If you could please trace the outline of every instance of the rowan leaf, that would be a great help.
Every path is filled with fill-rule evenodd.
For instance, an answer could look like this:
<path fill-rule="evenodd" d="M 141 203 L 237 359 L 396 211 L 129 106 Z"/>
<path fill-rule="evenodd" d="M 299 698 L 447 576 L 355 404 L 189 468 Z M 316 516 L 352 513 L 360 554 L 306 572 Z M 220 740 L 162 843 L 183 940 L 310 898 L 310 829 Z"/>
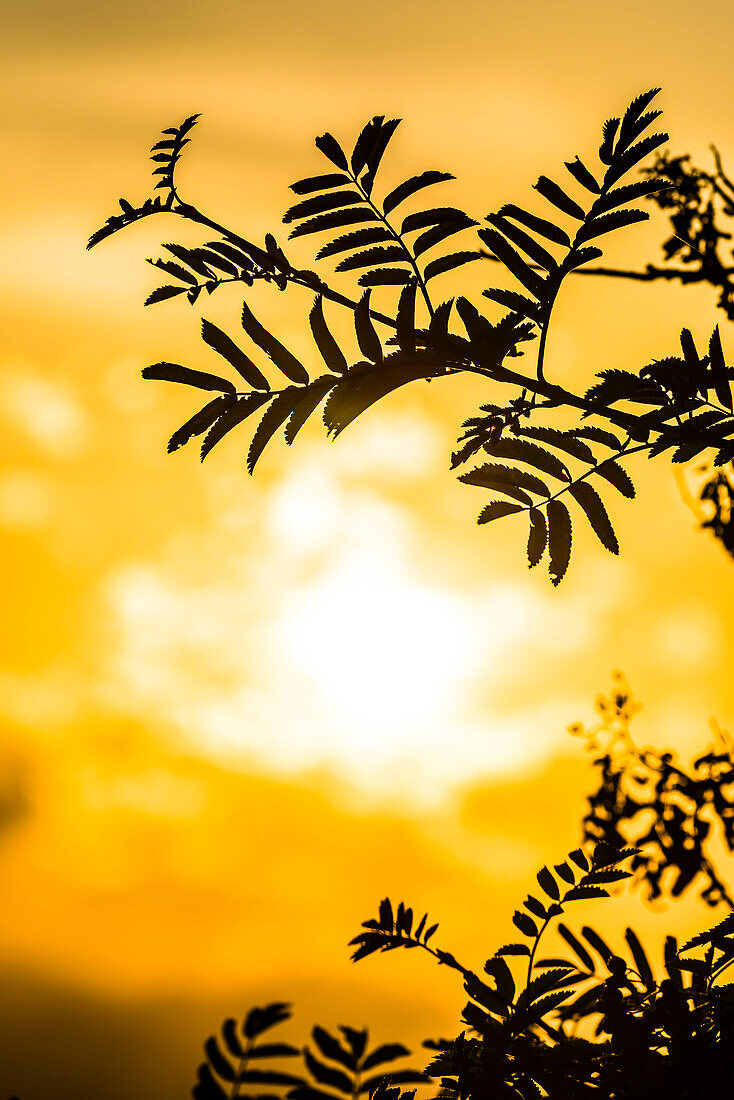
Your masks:
<path fill-rule="evenodd" d="M 559 499 L 548 501 L 547 510 L 549 558 L 549 571 L 553 585 L 557 586 L 564 577 L 568 567 L 570 559 L 572 540 L 572 528 L 571 519 L 567 508 Z"/>
<path fill-rule="evenodd" d="M 270 391 L 270 385 L 267 379 L 251 359 L 234 342 L 230 337 L 210 321 L 202 318 L 202 336 L 205 342 L 227 360 L 255 390 Z"/>
<path fill-rule="evenodd" d="M 583 509 L 592 528 L 604 547 L 616 556 L 619 552 L 619 544 L 605 507 L 598 493 L 587 481 L 579 481 L 570 485 L 568 491 Z"/>

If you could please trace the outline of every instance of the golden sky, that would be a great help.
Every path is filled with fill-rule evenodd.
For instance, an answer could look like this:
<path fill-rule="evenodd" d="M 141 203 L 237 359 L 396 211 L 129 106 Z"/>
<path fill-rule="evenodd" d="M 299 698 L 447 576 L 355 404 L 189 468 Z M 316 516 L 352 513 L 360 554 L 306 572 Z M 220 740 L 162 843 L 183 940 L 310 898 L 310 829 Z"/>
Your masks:
<path fill-rule="evenodd" d="M 384 1039 L 450 1033 L 462 1004 L 461 989 L 411 954 L 349 965 L 345 943 L 385 893 L 429 910 L 458 957 L 479 963 L 507 934 L 510 915 L 536 868 L 575 845 L 589 768 L 565 726 L 592 716 L 592 699 L 620 666 L 644 702 L 640 739 L 693 750 L 706 740 L 710 716 L 734 725 L 731 661 L 734 567 L 695 522 L 664 459 L 638 470 L 639 500 L 614 507 L 623 555 L 615 560 L 581 530 L 569 575 L 558 590 L 523 564 L 524 533 L 512 522 L 476 527 L 481 498 L 447 471 L 459 424 L 486 396 L 480 385 L 411 386 L 362 418 L 332 446 L 314 422 L 290 450 L 273 443 L 250 480 L 236 432 L 200 467 L 195 450 L 165 456 L 168 435 L 195 410 L 190 393 L 140 379 L 143 366 L 164 358 L 211 370 L 195 310 L 177 301 L 141 308 L 156 279 L 146 262 L 165 240 L 198 239 L 161 216 L 86 253 L 84 243 L 124 196 L 136 201 L 149 193 L 147 151 L 161 128 L 202 112 L 180 172 L 183 189 L 207 213 L 255 240 L 278 228 L 292 181 L 320 169 L 312 137 L 328 128 L 348 143 L 373 113 L 404 117 L 385 163 L 385 187 L 431 166 L 456 173 L 443 196 L 479 217 L 506 201 L 524 202 L 537 175 L 596 147 L 600 125 L 640 91 L 659 84 L 671 149 L 705 159 L 711 140 L 734 162 L 729 70 L 733 42 L 731 4 L 515 0 L 511 3 L 319 0 L 3 4 L 0 217 L 1 242 L 0 505 L 4 585 L 0 683 L 3 831 L 0 837 L 1 933 L 0 1088 L 26 1098 L 185 1096 L 205 1037 L 223 1017 L 269 999 L 294 999 L 301 1040 L 314 1022 L 368 1024 Z M 684 323 L 704 342 L 718 320 L 708 291 L 581 280 L 565 290 L 548 346 L 551 375 L 580 383 L 607 366 L 638 367 L 674 351 Z M 308 295 L 251 294 L 263 321 L 305 357 Z M 654 220 L 619 235 L 609 258 L 628 266 L 654 259 L 666 229 Z M 203 314 L 235 334 L 239 295 L 228 288 L 206 302 Z M 446 291 L 486 286 L 486 272 L 446 277 Z M 653 918 L 623 901 L 640 928 Z M 41 1030 L 46 1058 L 28 1054 Z"/>

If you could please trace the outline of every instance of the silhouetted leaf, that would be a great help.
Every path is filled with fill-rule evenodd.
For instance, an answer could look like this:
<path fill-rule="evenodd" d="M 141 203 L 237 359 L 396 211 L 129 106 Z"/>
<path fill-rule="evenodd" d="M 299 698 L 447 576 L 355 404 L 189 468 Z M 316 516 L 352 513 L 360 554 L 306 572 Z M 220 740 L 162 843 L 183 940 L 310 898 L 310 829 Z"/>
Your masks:
<path fill-rule="evenodd" d="M 353 190 L 341 190 L 311 197 L 300 202 L 289 208 L 283 216 L 282 221 L 287 224 L 297 220 L 330 211 L 364 203 L 364 199 L 361 194 Z"/>
<path fill-rule="evenodd" d="M 549 570 L 552 582 L 556 587 L 565 575 L 570 559 L 572 536 L 572 529 L 570 516 L 568 510 L 560 500 L 550 500 L 547 507 L 549 561 Z"/>
<path fill-rule="evenodd" d="M 720 403 L 731 411 L 733 407 L 731 390 L 727 375 L 727 371 L 722 348 L 718 324 L 714 329 L 710 339 L 708 351 L 711 375 L 714 383 L 715 392 Z"/>
<path fill-rule="evenodd" d="M 413 254 L 416 258 L 436 245 L 443 242 L 448 238 L 477 224 L 473 220 L 465 216 L 463 220 L 457 220 L 440 224 L 426 230 L 414 239 L 412 248 Z"/>
<path fill-rule="evenodd" d="M 379 911 L 380 927 L 388 932 L 392 932 L 394 927 L 394 922 L 392 906 L 389 898 L 385 898 L 380 902 Z"/>
<path fill-rule="evenodd" d="M 574 884 L 576 877 L 573 870 L 568 863 L 564 861 L 563 863 L 554 865 L 554 869 L 561 879 L 567 883 Z"/>
<path fill-rule="evenodd" d="M 374 1067 L 394 1060 L 409 1055 L 410 1051 L 403 1045 L 399 1043 L 388 1043 L 375 1048 L 364 1060 L 361 1067 L 363 1073 Z"/>
<path fill-rule="evenodd" d="M 388 244 L 373 247 L 355 253 L 341 260 L 336 266 L 335 271 L 344 271 L 373 266 L 391 261 L 408 262 L 404 248 L 398 244 Z"/>
<path fill-rule="evenodd" d="M 520 222 L 528 228 L 557 244 L 570 248 L 571 244 L 570 238 L 564 230 L 548 220 L 532 214 L 513 204 L 504 204 L 497 213 L 506 218 L 511 218 Z"/>
<path fill-rule="evenodd" d="M 220 1085 L 215 1079 L 208 1065 L 204 1062 L 197 1069 L 198 1082 L 192 1091 L 193 1100 L 227 1100 L 227 1095 Z"/>
<path fill-rule="evenodd" d="M 611 432 L 592 425 L 574 429 L 570 434 L 580 438 L 588 439 L 594 442 L 598 442 L 617 451 L 622 449 L 622 442 Z"/>
<path fill-rule="evenodd" d="M 530 894 L 522 904 L 535 916 L 542 920 L 545 920 L 548 914 L 544 905 Z"/>
<path fill-rule="evenodd" d="M 163 380 L 187 385 L 206 390 L 214 390 L 232 394 L 236 394 L 236 389 L 230 381 L 215 375 L 195 370 L 178 364 L 163 362 L 150 365 L 142 370 L 142 377 L 146 379 Z"/>
<path fill-rule="evenodd" d="M 285 1002 L 273 1002 L 263 1007 L 256 1007 L 250 1010 L 243 1025 L 243 1031 L 246 1038 L 252 1039 L 280 1023 L 290 1018 L 291 1014 L 290 1004 Z"/>
<path fill-rule="evenodd" d="M 535 567 L 541 559 L 547 544 L 547 526 L 544 514 L 538 508 L 531 508 L 529 512 L 530 527 L 527 548 L 528 563 L 530 568 Z"/>
<path fill-rule="evenodd" d="M 600 190 L 600 186 L 592 174 L 580 160 L 578 156 L 572 162 L 564 162 L 567 169 L 581 185 L 594 194 L 599 194 Z"/>
<path fill-rule="evenodd" d="M 499 956 L 526 956 L 530 954 L 530 948 L 524 944 L 509 944 L 503 946 L 497 950 L 496 955 Z"/>
<path fill-rule="evenodd" d="M 394 268 L 379 268 L 366 272 L 359 277 L 358 284 L 362 287 L 370 287 L 388 285 L 405 285 L 412 279 L 412 271 L 408 268 Z"/>
<path fill-rule="evenodd" d="M 557 270 L 558 265 L 554 257 L 541 245 L 522 229 L 511 221 L 498 214 L 489 214 L 486 220 L 526 253 L 534 263 L 549 272 L 553 272 Z"/>
<path fill-rule="evenodd" d="M 362 1058 L 367 1044 L 368 1037 L 368 1033 L 367 1029 L 356 1030 L 348 1026 L 342 1025 L 339 1029 L 349 1045 L 355 1057 L 358 1061 Z"/>
<path fill-rule="evenodd" d="M 367 289 L 362 296 L 355 310 L 354 319 L 357 339 L 360 349 L 367 359 L 374 363 L 379 362 L 382 358 L 382 349 L 381 342 L 370 316 L 370 301 L 371 291 Z"/>
<path fill-rule="evenodd" d="M 493 458 L 507 458 L 524 462 L 561 480 L 567 481 L 571 480 L 570 474 L 566 466 L 555 455 L 529 440 L 515 437 L 500 437 L 502 438 L 484 444 L 485 451 Z"/>
<path fill-rule="evenodd" d="M 427 929 L 423 937 L 423 943 L 426 944 L 430 938 L 434 935 L 437 930 L 439 926 L 438 922 Z"/>
<path fill-rule="evenodd" d="M 339 228 L 365 222 L 374 222 L 378 220 L 376 214 L 368 207 L 355 206 L 346 209 L 318 215 L 300 223 L 289 234 L 290 239 L 305 235 L 330 229 Z"/>
<path fill-rule="evenodd" d="M 666 132 L 650 135 L 633 145 L 625 152 L 620 155 L 615 155 L 613 162 L 607 170 L 604 179 L 604 188 L 607 189 L 629 170 L 636 165 L 645 157 L 667 141 L 670 137 Z"/>
<path fill-rule="evenodd" d="M 307 1047 L 304 1050 L 304 1059 L 307 1067 L 316 1081 L 340 1092 L 350 1097 L 353 1090 L 352 1078 L 341 1071 L 324 1064 L 314 1057 Z"/>
<path fill-rule="evenodd" d="M 188 248 L 182 245 L 173 243 L 166 243 L 161 246 L 167 250 L 178 259 L 206 278 L 211 278 L 211 271 L 209 267 L 199 255 L 199 250 L 194 248 Z"/>
<path fill-rule="evenodd" d="M 405 217 L 401 229 L 401 235 L 420 229 L 424 229 L 439 225 L 458 223 L 462 225 L 466 225 L 467 215 L 462 211 L 453 207 L 441 207 L 418 212 Z"/>
<path fill-rule="evenodd" d="M 401 203 L 421 189 L 436 183 L 456 179 L 452 174 L 430 170 L 424 172 L 405 181 L 392 190 L 386 197 L 383 203 L 383 210 L 386 217 Z"/>
<path fill-rule="evenodd" d="M 525 510 L 523 505 L 505 501 L 492 501 L 483 508 L 478 517 L 477 523 L 483 524 L 496 519 L 502 518 L 510 514 Z"/>
<path fill-rule="evenodd" d="M 238 267 L 228 259 L 225 258 L 216 251 L 210 247 L 204 247 L 197 250 L 208 266 L 216 272 L 221 272 L 232 278 L 238 277 L 239 273 Z"/>
<path fill-rule="evenodd" d="M 351 168 L 355 177 L 360 175 L 366 165 L 369 154 L 374 145 L 385 117 L 380 115 L 374 117 L 364 126 L 357 139 L 351 157 Z"/>
<path fill-rule="evenodd" d="M 549 496 L 549 490 L 546 484 L 538 478 L 526 471 L 496 463 L 489 463 L 463 474 L 458 478 L 462 483 L 489 489 L 504 491 L 506 486 L 517 487 L 545 496 Z"/>
<path fill-rule="evenodd" d="M 654 88 L 635 97 L 627 108 L 622 118 L 618 137 L 617 150 L 622 152 L 634 138 L 662 113 L 658 111 L 654 112 L 647 116 L 642 116 L 645 109 L 660 91 L 660 88 Z"/>
<path fill-rule="evenodd" d="M 251 475 L 254 471 L 255 466 L 265 447 L 279 427 L 288 419 L 303 391 L 299 387 L 291 386 L 283 390 L 271 401 L 262 418 L 254 434 L 247 456 L 247 469 Z"/>
<path fill-rule="evenodd" d="M 603 130 L 603 138 L 602 143 L 599 149 L 599 157 L 602 162 L 606 164 L 611 164 L 613 153 L 613 144 L 619 125 L 619 118 L 611 118 L 604 123 Z"/>
<path fill-rule="evenodd" d="M 537 926 L 531 917 L 521 911 L 516 911 L 513 915 L 512 920 L 516 927 L 525 935 L 529 937 L 535 937 L 538 932 Z"/>
<path fill-rule="evenodd" d="M 590 448 L 574 434 L 549 427 L 535 426 L 517 428 L 518 432 L 522 437 L 542 442 L 561 450 L 573 457 L 586 462 L 594 462 L 594 455 Z"/>
<path fill-rule="evenodd" d="M 586 222 L 577 234 L 576 243 L 580 244 L 618 228 L 623 227 L 639 222 L 648 220 L 649 216 L 645 211 L 632 209 L 630 210 L 620 210 L 599 216 Z"/>
<path fill-rule="evenodd" d="M 412 928 L 413 913 L 411 908 L 405 906 L 403 902 L 399 902 L 396 918 L 395 930 L 398 935 L 410 936 Z"/>
<path fill-rule="evenodd" d="M 483 291 L 483 295 L 503 306 L 528 318 L 538 324 L 542 322 L 542 307 L 536 302 L 519 293 L 498 288 L 490 288 Z"/>
<path fill-rule="evenodd" d="M 579 481 L 569 486 L 569 492 L 583 509 L 593 529 L 603 546 L 615 555 L 619 553 L 619 544 L 605 507 L 599 495 L 587 481 Z"/>
<path fill-rule="evenodd" d="M 233 401 L 232 395 L 222 395 L 215 398 L 190 418 L 187 422 L 174 432 L 169 441 L 167 447 L 168 453 L 172 453 L 196 436 L 201 434 L 211 427 L 218 417 L 223 414 Z"/>
<path fill-rule="evenodd" d="M 318 149 L 333 163 L 338 167 L 347 171 L 348 165 L 346 156 L 337 141 L 331 134 L 327 132 L 315 139 L 315 143 Z"/>
<path fill-rule="evenodd" d="M 544 298 L 545 290 L 545 280 L 535 272 L 518 253 L 498 230 L 482 228 L 477 233 L 498 258 L 532 295 L 540 301 Z"/>
<path fill-rule="evenodd" d="M 272 334 L 268 332 L 254 316 L 246 303 L 242 305 L 242 325 L 250 338 L 262 349 L 289 380 L 298 384 L 308 383 L 309 377 L 304 367 Z"/>
<path fill-rule="evenodd" d="M 415 352 L 416 341 L 415 336 L 415 311 L 417 284 L 416 278 L 412 278 L 403 288 L 400 294 L 396 317 L 396 334 L 398 344 L 402 351 L 409 353 Z"/>
<path fill-rule="evenodd" d="M 560 186 L 546 176 L 542 174 L 534 186 L 536 190 L 561 211 L 583 222 L 585 215 L 583 209 L 562 190 Z"/>
<path fill-rule="evenodd" d="M 330 435 L 334 438 L 369 407 L 392 391 L 404 385 L 424 378 L 425 369 L 420 360 L 411 356 L 400 356 L 395 354 L 376 366 L 372 363 L 357 363 L 333 387 L 325 405 L 323 419 Z"/>
<path fill-rule="evenodd" d="M 241 1059 L 244 1055 L 244 1048 L 240 1040 L 237 1030 L 237 1022 L 235 1018 L 230 1017 L 223 1022 L 222 1029 L 222 1033 L 227 1049 L 232 1056 L 237 1059 Z"/>
<path fill-rule="evenodd" d="M 159 259 L 155 260 L 147 260 L 151 265 L 167 273 L 184 281 L 189 285 L 196 285 L 198 281 L 196 277 L 193 273 L 174 261 Z"/>
<path fill-rule="evenodd" d="M 426 282 L 438 275 L 452 270 L 481 258 L 480 252 L 474 251 L 460 251 L 431 261 L 424 267 L 423 277 Z"/>
<path fill-rule="evenodd" d="M 602 252 L 599 248 L 593 247 L 578 248 L 574 247 L 561 264 L 560 272 L 564 275 L 571 271 L 576 270 L 585 264 L 594 260 L 601 258 Z"/>
<path fill-rule="evenodd" d="M 205 1051 L 210 1064 L 219 1077 L 229 1082 L 234 1081 L 235 1074 L 232 1066 L 228 1060 L 223 1056 L 219 1048 L 216 1038 L 212 1036 L 207 1039 L 204 1045 Z"/>
<path fill-rule="evenodd" d="M 373 187 L 376 174 L 389 142 L 401 120 L 396 118 L 382 123 L 366 159 L 367 170 L 361 178 L 361 185 L 367 194 L 370 195 Z"/>
<path fill-rule="evenodd" d="M 166 300 L 186 292 L 186 287 L 167 286 L 163 286 L 152 291 L 145 300 L 144 305 L 154 304 L 160 301 Z"/>
<path fill-rule="evenodd" d="M 617 462 L 612 459 L 608 459 L 597 466 L 594 473 L 603 477 L 618 490 L 621 494 L 629 499 L 633 499 L 636 495 L 634 485 L 626 472 Z"/>
<path fill-rule="evenodd" d="M 252 392 L 237 399 L 235 403 L 230 405 L 212 426 L 203 440 L 200 454 L 202 462 L 212 449 L 222 438 L 270 399 L 270 394 L 259 392 Z"/>
<path fill-rule="evenodd" d="M 326 258 L 347 251 L 375 243 L 390 242 L 394 239 L 388 229 L 382 225 L 375 225 L 356 230 L 338 237 L 321 248 L 316 255 L 317 259 Z"/>
<path fill-rule="evenodd" d="M 647 985 L 651 987 L 655 984 L 653 974 L 645 952 L 637 936 L 631 928 L 627 928 L 625 938 L 629 946 L 632 953 L 639 976 Z"/>
<path fill-rule="evenodd" d="M 557 902 L 560 897 L 560 891 L 557 882 L 547 867 L 543 867 L 537 874 L 537 880 L 542 890 L 550 897 Z"/>
<path fill-rule="evenodd" d="M 595 969 L 592 958 L 582 943 L 563 923 L 559 922 L 558 926 L 558 932 L 574 952 L 588 971 L 593 972 Z"/>
<path fill-rule="evenodd" d="M 589 217 L 594 217 L 608 210 L 614 209 L 631 201 L 654 194 L 664 188 L 661 179 L 653 179 L 636 182 L 612 189 L 595 200 L 589 212 Z"/>
<path fill-rule="evenodd" d="M 307 194 L 328 189 L 342 184 L 351 182 L 351 177 L 342 173 L 329 173 L 305 178 L 289 186 L 297 194 Z"/>
<path fill-rule="evenodd" d="M 604 962 L 608 964 L 609 960 L 613 957 L 613 953 L 604 940 L 589 926 L 582 927 L 582 934 L 586 940 L 598 953 Z"/>
<path fill-rule="evenodd" d="M 356 1072 L 357 1062 L 352 1051 L 344 1048 L 338 1039 L 319 1026 L 314 1026 L 312 1036 L 322 1055 L 339 1063 L 353 1073 Z"/>
<path fill-rule="evenodd" d="M 589 861 L 581 849 L 577 849 L 569 853 L 569 858 L 583 871 L 587 872 L 590 868 Z"/>
<path fill-rule="evenodd" d="M 590 899 L 596 897 L 610 897 L 609 892 L 600 887 L 594 886 L 583 886 L 579 885 L 567 892 L 564 898 L 565 901 L 582 900 Z"/>
<path fill-rule="evenodd" d="M 318 295 L 310 312 L 309 319 L 310 325 L 315 342 L 328 369 L 338 374 L 344 374 L 348 368 L 346 359 L 329 329 L 326 323 L 323 312 L 323 301 L 322 296 Z"/>
<path fill-rule="evenodd" d="M 202 318 L 202 336 L 204 340 L 230 363 L 255 390 L 270 390 L 270 384 L 263 374 L 250 358 L 234 343 L 229 336 L 208 320 Z"/>

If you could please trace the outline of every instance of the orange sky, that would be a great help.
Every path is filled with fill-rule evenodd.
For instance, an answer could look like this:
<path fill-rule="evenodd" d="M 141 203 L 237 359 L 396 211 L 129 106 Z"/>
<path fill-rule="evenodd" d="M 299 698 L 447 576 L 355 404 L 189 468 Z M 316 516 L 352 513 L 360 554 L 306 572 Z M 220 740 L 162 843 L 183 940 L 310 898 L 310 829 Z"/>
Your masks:
<path fill-rule="evenodd" d="M 371 1024 L 379 1037 L 412 1039 L 451 1030 L 462 1003 L 460 988 L 411 954 L 349 965 L 345 943 L 386 892 L 428 909 L 442 925 L 445 947 L 478 964 L 507 932 L 510 914 L 536 868 L 574 846 L 589 770 L 566 724 L 592 716 L 592 699 L 620 666 L 644 702 L 640 740 L 695 749 L 707 738 L 709 717 L 734 726 L 730 663 L 734 577 L 731 562 L 696 525 L 663 458 L 637 471 L 639 501 L 614 505 L 623 556 L 613 559 L 581 530 L 569 575 L 558 590 L 523 565 L 523 532 L 509 522 L 477 528 L 481 494 L 456 483 L 447 462 L 460 423 L 486 395 L 479 385 L 409 386 L 329 445 L 315 422 L 290 450 L 273 443 L 250 480 L 236 433 L 200 467 L 194 450 L 165 457 L 165 439 L 194 409 L 190 393 L 140 379 L 140 368 L 162 358 L 213 368 L 198 335 L 199 312 L 177 301 L 142 310 L 156 279 L 144 260 L 184 229 L 158 218 L 86 253 L 83 243 L 123 196 L 148 194 L 147 152 L 159 129 L 199 110 L 203 116 L 182 166 L 181 183 L 201 208 L 255 240 L 278 228 L 291 181 L 319 169 L 312 136 L 328 128 L 348 142 L 375 111 L 404 117 L 385 163 L 385 187 L 429 166 L 456 173 L 443 195 L 478 217 L 505 201 L 525 201 L 538 174 L 595 147 L 601 122 L 642 89 L 659 84 L 672 149 L 705 158 L 710 140 L 734 161 L 734 133 L 727 81 L 733 40 L 730 3 L 598 4 L 552 0 L 372 3 L 286 0 L 62 5 L 36 0 L 3 11 L 1 234 L 0 511 L 4 585 L 0 698 L 5 832 L 0 837 L 1 928 L 0 1089 L 34 1097 L 185 1095 L 204 1039 L 222 1017 L 268 999 L 294 998 L 302 1039 L 313 1022 Z M 683 323 L 704 343 L 718 317 L 708 291 L 579 281 L 564 291 L 548 346 L 551 375 L 580 383 L 607 366 L 635 367 L 673 351 Z M 306 297 L 296 291 L 247 299 L 292 348 L 307 356 Z M 633 266 L 654 257 L 665 229 L 655 221 L 618 235 L 610 259 Z M 235 333 L 239 294 L 223 290 L 205 304 L 204 315 Z M 480 292 L 486 273 L 446 276 L 446 287 Z M 50 1040 L 47 1060 L 30 1058 L 26 1046 L 41 1027 Z M 643 929 L 654 918 L 620 901 Z"/>

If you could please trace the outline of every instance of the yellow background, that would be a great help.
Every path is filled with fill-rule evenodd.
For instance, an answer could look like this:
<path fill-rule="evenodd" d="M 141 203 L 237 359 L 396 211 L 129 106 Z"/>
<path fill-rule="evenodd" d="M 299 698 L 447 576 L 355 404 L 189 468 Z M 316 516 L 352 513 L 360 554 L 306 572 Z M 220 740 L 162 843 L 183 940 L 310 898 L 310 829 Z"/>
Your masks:
<path fill-rule="evenodd" d="M 255 242 L 279 227 L 292 181 L 322 168 L 312 137 L 328 128 L 348 145 L 374 112 L 403 118 L 383 167 L 384 189 L 427 167 L 456 173 L 440 195 L 479 218 L 505 201 L 527 203 L 539 172 L 556 175 L 563 159 L 594 157 L 602 120 L 656 84 L 672 149 L 707 163 L 711 140 L 734 163 L 734 125 L 728 76 L 733 42 L 731 3 L 377 0 L 215 0 L 68 4 L 34 1 L 3 6 L 0 210 L 2 631 L 0 899 L 0 1091 L 25 1098 L 186 1096 L 205 1036 L 252 1004 L 290 998 L 298 1013 L 289 1035 L 303 1042 L 312 1023 L 370 1025 L 378 1038 L 408 1040 L 455 1032 L 463 998 L 457 982 L 414 952 L 350 964 L 345 944 L 386 893 L 441 920 L 437 942 L 476 966 L 510 934 L 510 916 L 539 866 L 573 848 L 591 774 L 567 723 L 592 718 L 592 699 L 620 666 L 645 704 L 639 739 L 692 752 L 707 741 L 709 717 L 734 723 L 731 668 L 733 565 L 687 510 L 665 458 L 637 469 L 638 501 L 610 500 L 623 551 L 615 560 L 580 529 L 568 579 L 553 591 L 543 568 L 527 573 L 521 524 L 474 525 L 483 494 L 457 484 L 447 465 L 460 422 L 490 396 L 480 382 L 408 386 L 329 445 L 315 417 L 291 450 L 271 443 L 253 480 L 244 471 L 245 435 L 235 433 L 199 467 L 195 446 L 166 458 L 165 439 L 197 408 L 191 391 L 140 380 L 140 368 L 162 358 L 217 369 L 197 330 L 201 312 L 236 336 L 239 294 L 228 287 L 194 310 L 180 299 L 142 310 L 157 275 L 144 261 L 169 240 L 202 240 L 179 220 L 159 216 L 86 253 L 83 244 L 124 196 L 134 202 L 149 194 L 147 151 L 161 128 L 202 112 L 179 172 L 186 198 Z M 607 366 L 635 369 L 675 350 L 684 323 L 703 347 L 718 320 L 711 291 L 587 280 L 565 288 L 549 342 L 549 375 L 579 385 Z M 249 296 L 263 321 L 308 361 L 307 292 Z M 617 235 L 608 258 L 629 267 L 656 259 L 666 228 L 660 218 Z M 662 924 L 702 919 L 691 903 L 660 916 L 622 898 L 593 918 L 658 934 Z M 442 293 L 480 292 L 496 275 L 479 266 L 443 278 Z M 306 266 L 307 246 L 287 251 Z M 722 323 L 730 362 L 734 341 Z"/>

